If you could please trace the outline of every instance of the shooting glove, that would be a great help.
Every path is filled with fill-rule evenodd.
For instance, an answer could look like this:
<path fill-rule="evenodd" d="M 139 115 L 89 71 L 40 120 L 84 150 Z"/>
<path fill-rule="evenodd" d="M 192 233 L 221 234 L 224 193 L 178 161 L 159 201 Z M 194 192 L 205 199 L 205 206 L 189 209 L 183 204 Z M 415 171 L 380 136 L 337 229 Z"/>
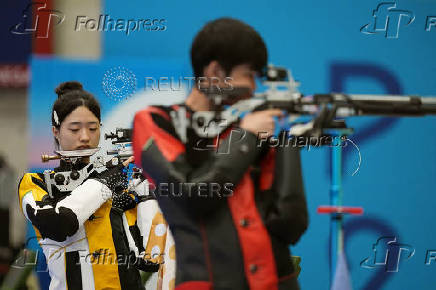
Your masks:
<path fill-rule="evenodd" d="M 112 193 L 112 195 L 121 194 L 126 188 L 127 190 L 127 175 L 124 171 L 124 166 L 120 164 L 110 169 L 108 169 L 99 174 L 95 177 L 91 178 L 100 182 L 106 186 Z"/>
<path fill-rule="evenodd" d="M 122 192 L 121 194 L 114 194 L 112 198 L 112 207 L 114 208 L 121 209 L 123 212 L 130 209 L 135 208 L 137 203 L 136 202 L 135 198 L 133 195 L 126 192 Z"/>

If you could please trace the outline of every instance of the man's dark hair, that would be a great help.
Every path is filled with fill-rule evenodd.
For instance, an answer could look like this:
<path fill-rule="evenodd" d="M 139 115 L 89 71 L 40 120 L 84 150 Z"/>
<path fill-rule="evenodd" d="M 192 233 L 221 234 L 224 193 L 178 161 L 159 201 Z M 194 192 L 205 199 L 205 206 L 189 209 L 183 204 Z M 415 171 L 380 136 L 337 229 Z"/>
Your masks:
<path fill-rule="evenodd" d="M 238 20 L 230 18 L 220 18 L 206 24 L 198 33 L 195 37 L 191 49 L 191 61 L 195 77 L 202 77 L 204 68 L 212 61 L 217 61 L 223 68 L 228 75 L 234 67 L 241 64 L 248 64 L 261 75 L 267 63 L 267 50 L 264 42 L 259 33 L 250 26 Z"/>

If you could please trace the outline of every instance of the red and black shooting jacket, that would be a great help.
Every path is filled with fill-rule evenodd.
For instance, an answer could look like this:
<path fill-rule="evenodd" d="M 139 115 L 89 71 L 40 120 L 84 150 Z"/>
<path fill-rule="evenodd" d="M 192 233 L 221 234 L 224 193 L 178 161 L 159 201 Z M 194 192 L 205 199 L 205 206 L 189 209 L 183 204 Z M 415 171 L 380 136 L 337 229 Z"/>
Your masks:
<path fill-rule="evenodd" d="M 136 163 L 142 167 L 145 175 L 154 186 L 154 192 L 174 237 L 176 246 L 176 289 L 298 289 L 290 254 L 289 245 L 297 242 L 308 226 L 308 217 L 301 170 L 299 149 L 292 146 L 266 147 L 264 141 L 262 147 L 256 135 L 239 129 L 234 132 L 230 127 L 219 139 L 199 137 L 193 129 L 187 128 L 187 143 L 183 143 L 177 133 L 170 113 L 186 105 L 152 106 L 136 114 L 133 129 L 133 146 Z M 194 113 L 186 106 L 188 119 Z M 219 144 L 221 150 L 214 150 L 213 144 Z M 230 195 L 228 183 L 232 185 Z M 191 186 L 198 183 L 205 186 Z M 235 132 L 243 135 L 235 137 Z"/>

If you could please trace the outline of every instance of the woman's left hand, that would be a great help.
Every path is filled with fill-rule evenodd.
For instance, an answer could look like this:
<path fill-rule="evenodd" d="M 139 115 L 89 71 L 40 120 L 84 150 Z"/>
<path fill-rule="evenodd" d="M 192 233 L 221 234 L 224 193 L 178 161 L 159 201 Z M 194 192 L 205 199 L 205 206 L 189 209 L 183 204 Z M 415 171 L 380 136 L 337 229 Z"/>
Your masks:
<path fill-rule="evenodd" d="M 132 156 L 130 157 L 122 163 L 124 167 L 127 167 L 129 164 L 134 162 L 134 156 Z"/>

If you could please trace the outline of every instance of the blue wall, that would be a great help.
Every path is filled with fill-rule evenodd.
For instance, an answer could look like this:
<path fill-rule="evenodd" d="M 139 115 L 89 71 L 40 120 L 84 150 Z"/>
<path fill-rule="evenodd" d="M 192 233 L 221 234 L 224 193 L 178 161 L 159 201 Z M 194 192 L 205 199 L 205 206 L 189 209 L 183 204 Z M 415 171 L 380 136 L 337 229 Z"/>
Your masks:
<path fill-rule="evenodd" d="M 48 103 L 44 106 L 38 98 L 49 92 L 61 81 L 77 79 L 99 97 L 106 109 L 113 105 L 101 97 L 101 77 L 108 68 L 119 65 L 135 71 L 140 88 L 144 76 L 189 76 L 189 49 L 193 36 L 207 21 L 223 16 L 230 16 L 243 20 L 255 27 L 265 39 L 269 50 L 269 62 L 292 69 L 295 78 L 302 82 L 301 90 L 306 93 L 337 91 L 359 93 L 376 93 L 436 95 L 436 60 L 433 47 L 436 43 L 436 28 L 425 32 L 426 16 L 436 15 L 436 3 L 432 1 L 397 1 L 397 8 L 415 16 L 414 21 L 406 26 L 407 18 L 401 18 L 399 37 L 394 39 L 385 38 L 384 33 L 366 34 L 360 32 L 361 27 L 370 22 L 379 1 L 310 0 L 306 1 L 221 1 L 217 3 L 198 1 L 106 1 L 103 13 L 115 19 L 165 18 L 166 31 L 137 31 L 126 35 L 123 31 L 104 32 L 104 58 L 96 63 L 77 64 L 60 61 L 33 60 L 33 83 L 40 83 L 32 88 L 32 117 L 35 122 L 45 122 L 32 127 L 32 135 L 37 128 L 48 128 L 48 115 Z M 435 117 L 392 119 L 394 118 L 350 118 L 347 123 L 356 129 L 356 134 L 350 137 L 358 145 L 362 155 L 362 163 L 358 174 L 351 176 L 358 163 L 357 151 L 350 145 L 344 150 L 344 205 L 364 207 L 366 213 L 360 217 L 347 217 L 345 222 L 346 236 L 346 248 L 354 289 L 431 289 L 436 280 L 434 263 L 425 265 L 426 251 L 436 249 L 435 218 L 436 214 L 433 208 L 435 202 L 436 152 Z M 329 202 L 329 172 L 330 161 L 328 148 L 303 151 L 303 167 L 310 217 L 310 228 L 292 252 L 302 257 L 300 282 L 303 289 L 328 289 L 329 278 L 328 259 L 329 216 L 316 214 L 316 208 Z M 361 267 L 360 262 L 374 254 L 372 247 L 381 236 L 396 236 L 397 242 L 415 248 L 415 255 L 408 260 L 401 256 L 398 272 L 387 272 L 383 265 L 370 269 Z"/>
<path fill-rule="evenodd" d="M 436 3 L 432 1 L 397 1 L 397 9 L 410 11 L 416 18 L 406 27 L 407 18 L 401 18 L 399 37 L 395 39 L 386 38 L 383 32 L 372 34 L 361 34 L 360 28 L 371 21 L 373 12 L 381 1 L 314 0 L 302 1 L 223 1 L 211 2 L 199 1 L 125 1 L 106 1 L 105 13 L 114 18 L 132 19 L 149 17 L 166 19 L 167 30 L 155 32 L 136 32 L 127 36 L 122 32 L 107 32 L 104 36 L 104 52 L 106 57 L 117 57 L 122 64 L 124 55 L 146 58 L 172 58 L 189 67 L 189 50 L 192 39 L 201 26 L 211 19 L 223 16 L 231 16 L 247 22 L 259 31 L 267 43 L 270 62 L 291 68 L 296 78 L 302 82 L 301 90 L 306 93 L 336 91 L 360 93 L 391 93 L 436 95 L 434 46 L 436 42 L 436 29 L 425 31 L 427 16 L 436 15 Z M 344 205 L 364 206 L 365 214 L 361 217 L 347 217 L 345 224 L 349 234 L 346 238 L 348 260 L 355 289 L 433 289 L 435 265 L 425 265 L 425 255 L 427 250 L 436 248 L 436 235 L 432 230 L 436 224 L 433 206 L 435 202 L 436 152 L 435 117 L 426 117 L 417 119 L 362 118 L 349 120 L 349 124 L 356 128 L 356 135 L 351 137 L 361 149 L 362 163 L 360 170 L 355 176 L 350 176 L 357 165 L 357 151 L 346 150 L 344 165 Z M 310 213 L 310 228 L 293 251 L 303 257 L 300 281 L 303 289 L 327 289 L 329 281 L 328 260 L 328 217 L 316 215 L 316 206 L 328 203 L 329 159 L 328 148 L 303 153 L 304 174 Z M 399 264 L 399 272 L 389 273 L 381 266 L 371 269 L 361 268 L 360 262 L 373 254 L 372 246 L 380 236 L 397 235 L 397 242 L 413 246 L 416 251 L 412 258 Z"/>

